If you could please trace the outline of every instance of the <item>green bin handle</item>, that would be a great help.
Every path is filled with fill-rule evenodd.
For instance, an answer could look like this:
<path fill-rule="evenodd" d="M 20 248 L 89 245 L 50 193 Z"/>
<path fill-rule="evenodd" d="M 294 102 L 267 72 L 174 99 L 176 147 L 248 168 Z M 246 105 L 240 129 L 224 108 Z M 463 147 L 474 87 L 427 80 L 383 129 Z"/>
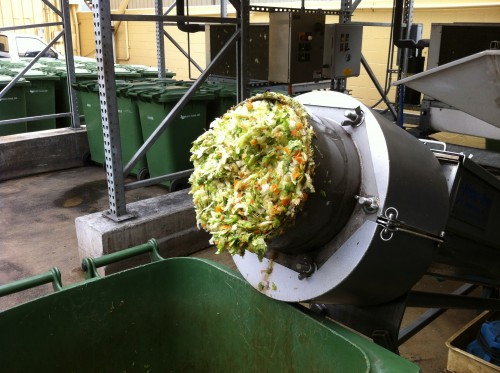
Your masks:
<path fill-rule="evenodd" d="M 149 252 L 151 262 L 155 262 L 163 260 L 165 259 L 160 256 L 157 241 L 154 239 L 150 239 L 147 243 L 119 251 L 96 258 L 83 258 L 81 267 L 85 273 L 86 280 L 100 277 L 97 271 L 98 268 L 145 253 Z"/>
<path fill-rule="evenodd" d="M 62 290 L 61 273 L 57 267 L 53 267 L 50 271 L 42 274 L 33 276 L 0 286 L 0 297 L 1 297 L 18 292 L 42 285 L 49 283 L 52 283 L 54 291 L 58 291 Z"/>

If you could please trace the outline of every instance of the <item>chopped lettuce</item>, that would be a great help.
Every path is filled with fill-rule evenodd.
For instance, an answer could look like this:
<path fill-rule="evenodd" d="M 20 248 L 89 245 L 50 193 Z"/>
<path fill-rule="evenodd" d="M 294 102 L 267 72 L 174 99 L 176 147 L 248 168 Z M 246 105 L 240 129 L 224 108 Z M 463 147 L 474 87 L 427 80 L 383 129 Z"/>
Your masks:
<path fill-rule="evenodd" d="M 267 248 L 266 240 L 281 234 L 293 222 L 309 193 L 314 192 L 312 177 L 314 170 L 312 139 L 314 133 L 309 123 L 307 113 L 301 105 L 291 98 L 280 94 L 268 92 L 253 97 L 243 102 L 212 122 L 210 129 L 195 140 L 191 149 L 191 160 L 194 165 L 194 171 L 190 178 L 191 189 L 198 225 L 213 235 L 211 241 L 219 251 L 227 250 L 232 254 L 243 255 L 246 250 L 257 254 L 261 260 Z"/>

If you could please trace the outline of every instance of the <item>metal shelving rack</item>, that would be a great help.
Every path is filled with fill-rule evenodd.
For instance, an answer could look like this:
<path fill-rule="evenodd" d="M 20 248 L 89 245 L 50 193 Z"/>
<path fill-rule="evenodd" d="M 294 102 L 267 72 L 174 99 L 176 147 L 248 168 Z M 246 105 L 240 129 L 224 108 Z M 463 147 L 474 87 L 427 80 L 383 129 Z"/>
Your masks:
<path fill-rule="evenodd" d="M 5 27 L 1 27 L 0 31 L 10 31 L 27 29 L 41 27 L 55 26 L 60 25 L 64 29 L 56 35 L 48 44 L 46 48 L 41 51 L 31 60 L 29 64 L 18 73 L 0 92 L 0 99 L 9 91 L 11 87 L 15 85 L 25 74 L 61 37 L 64 37 L 65 52 L 70 102 L 70 112 L 13 119 L 1 120 L 0 125 L 16 123 L 28 121 L 32 121 L 71 116 L 71 128 L 76 129 L 80 129 L 79 111 L 76 91 L 71 87 L 75 80 L 75 72 L 73 50 L 71 24 L 69 5 L 69 0 L 60 0 L 61 11 L 47 0 L 40 0 L 45 4 L 56 14 L 61 18 L 61 22 L 54 22 Z"/>
<path fill-rule="evenodd" d="M 155 0 L 155 15 L 111 14 L 109 1 L 92 0 L 99 85 L 106 165 L 109 202 L 109 209 L 103 215 L 117 222 L 135 218 L 127 209 L 125 191 L 156 184 L 165 181 L 188 177 L 193 170 L 182 171 L 171 174 L 125 184 L 125 179 L 135 165 L 146 153 L 179 113 L 216 66 L 229 49 L 236 45 L 237 55 L 236 81 L 237 85 L 237 101 L 239 102 L 249 97 L 248 61 L 248 36 L 250 12 L 319 12 L 329 15 L 338 15 L 340 23 L 349 22 L 354 11 L 361 1 L 342 0 L 340 10 L 309 10 L 304 8 L 304 0 L 300 9 L 279 7 L 251 6 L 249 0 L 229 0 L 236 11 L 236 18 L 227 18 L 226 1 L 222 0 L 220 17 L 180 16 L 171 16 L 167 14 L 173 9 L 173 5 L 163 14 L 163 0 Z M 220 51 L 192 85 L 127 164 L 123 165 L 121 159 L 120 133 L 116 100 L 114 74 L 113 43 L 111 21 L 156 21 L 156 33 L 157 55 L 160 78 L 165 69 L 163 35 L 179 48 L 187 58 L 190 58 L 163 28 L 165 22 L 172 22 L 193 25 L 191 22 L 206 23 L 230 24 L 235 26 L 235 31 Z M 375 85 L 380 85 L 363 57 L 363 63 Z"/>

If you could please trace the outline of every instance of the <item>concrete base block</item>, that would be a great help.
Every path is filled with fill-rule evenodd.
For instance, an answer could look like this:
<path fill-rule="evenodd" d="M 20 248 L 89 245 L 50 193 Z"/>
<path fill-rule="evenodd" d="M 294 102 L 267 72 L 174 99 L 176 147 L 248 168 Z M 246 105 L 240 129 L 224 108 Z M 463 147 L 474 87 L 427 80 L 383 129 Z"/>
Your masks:
<path fill-rule="evenodd" d="M 19 134 L 0 137 L 0 181 L 52 171 L 65 169 L 83 166 L 89 153 L 89 147 L 85 128 L 77 129 L 63 128 L 57 129 Z"/>
<path fill-rule="evenodd" d="M 86 257 L 97 257 L 147 242 L 150 238 L 155 238 L 159 242 L 160 253 L 164 258 L 179 256 L 185 256 L 209 247 L 209 235 L 196 227 L 195 213 L 191 197 L 186 190 L 180 191 L 128 204 L 127 211 L 136 216 L 136 218 L 118 223 L 107 218 L 100 212 L 80 217 L 75 219 L 80 260 Z M 108 274 L 149 262 L 148 256 L 144 256 L 125 260 L 119 263 L 107 266 L 104 270 L 104 274 Z"/>

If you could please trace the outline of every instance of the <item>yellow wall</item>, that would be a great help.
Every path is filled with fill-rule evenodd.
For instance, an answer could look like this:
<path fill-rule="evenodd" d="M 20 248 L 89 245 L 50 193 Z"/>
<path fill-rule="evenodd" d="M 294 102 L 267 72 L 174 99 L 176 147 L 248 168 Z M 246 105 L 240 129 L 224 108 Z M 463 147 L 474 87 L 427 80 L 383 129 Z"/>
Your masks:
<path fill-rule="evenodd" d="M 471 22 L 500 22 L 500 1 L 423 1 L 415 0 L 414 22 L 424 24 L 424 38 L 429 38 L 432 23 Z M 115 36 L 117 63 L 156 65 L 155 26 L 154 22 L 122 22 Z M 383 86 L 384 84 L 390 33 L 390 27 L 371 26 L 364 28 L 363 47 L 363 54 Z M 362 1 L 355 13 L 352 21 L 363 22 L 377 22 L 390 23 L 392 11 L 392 1 Z M 348 79 L 347 85 L 354 97 L 371 106 L 381 98 L 363 68 L 359 77 Z M 80 27 L 80 42 L 82 55 L 92 56 L 94 52 L 94 41 L 92 13 L 78 13 L 78 20 Z M 187 59 L 165 38 L 166 66 L 177 74 L 177 79 L 188 79 Z M 192 56 L 199 65 L 205 68 L 205 33 L 190 34 Z M 187 34 L 181 32 L 174 26 L 164 27 L 181 46 L 187 51 Z M 209 7 L 191 7 L 190 15 L 203 15 L 218 16 L 219 9 L 216 5 Z M 258 23 L 267 22 L 268 16 L 264 13 L 251 14 L 251 22 Z M 306 2 L 306 7 L 312 9 L 318 8 L 327 9 L 326 2 Z M 127 10 L 127 14 L 154 14 L 152 9 Z M 192 78 L 196 78 L 200 73 L 192 66 Z M 337 22 L 338 17 L 329 16 L 327 22 Z M 280 4 L 280 6 L 292 6 L 292 4 Z"/>

